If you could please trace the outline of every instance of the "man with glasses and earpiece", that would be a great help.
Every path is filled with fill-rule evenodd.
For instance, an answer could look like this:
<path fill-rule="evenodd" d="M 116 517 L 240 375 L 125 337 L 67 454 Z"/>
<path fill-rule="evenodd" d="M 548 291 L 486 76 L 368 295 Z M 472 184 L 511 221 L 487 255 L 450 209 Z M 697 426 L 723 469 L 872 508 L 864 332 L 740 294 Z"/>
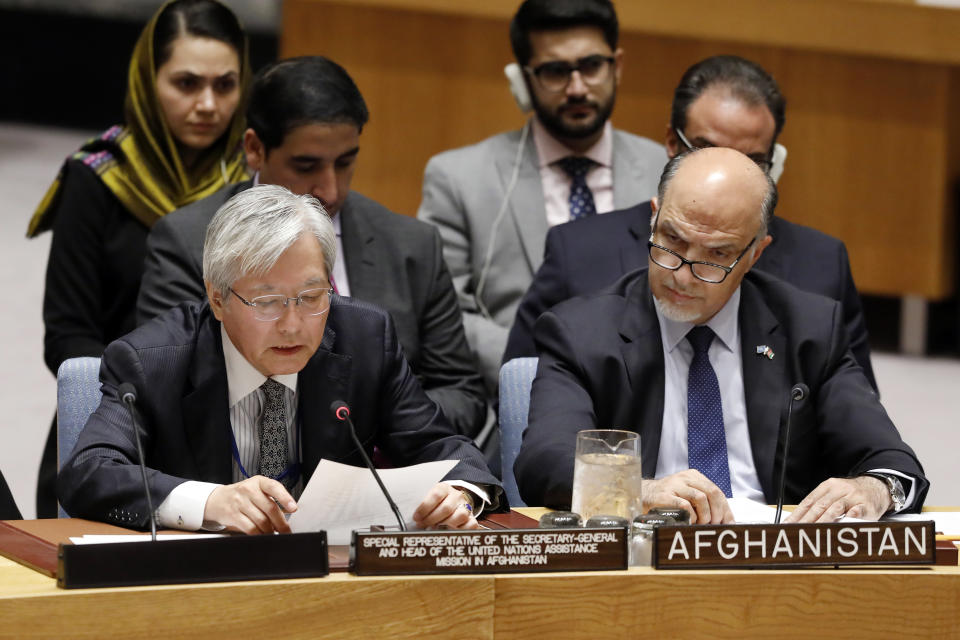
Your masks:
<path fill-rule="evenodd" d="M 904 443 L 851 352 L 839 301 L 802 290 L 753 266 L 771 247 L 769 224 L 778 200 L 775 183 L 753 160 L 734 148 L 705 148 L 678 154 L 665 167 L 654 205 L 654 223 L 644 236 L 646 265 L 592 294 L 568 299 L 542 315 L 536 323 L 538 370 L 531 390 L 528 425 L 514 468 L 520 493 L 525 502 L 565 510 L 571 504 L 577 431 L 616 427 L 640 434 L 644 511 L 654 506 L 689 510 L 693 524 L 732 523 L 731 498 L 798 505 L 787 521 L 833 522 L 844 516 L 875 520 L 886 514 L 919 511 L 929 486 L 915 453 Z"/>
<path fill-rule="evenodd" d="M 390 314 L 373 305 L 332 294 L 331 277 L 338 250 L 334 227 L 321 204 L 310 195 L 298 196 L 277 185 L 258 185 L 235 194 L 217 212 L 207 227 L 203 251 L 203 271 L 207 302 L 185 302 L 107 346 L 101 363 L 102 401 L 85 426 L 58 480 L 60 502 L 72 516 L 145 529 L 153 516 L 161 526 L 184 529 L 226 529 L 248 533 L 288 532 L 286 519 L 321 458 L 363 467 L 363 457 L 329 407 L 339 400 L 354 408 L 353 420 L 368 457 L 377 446 L 398 466 L 440 460 L 459 460 L 447 477 L 430 490 L 414 513 L 403 515 L 422 527 L 477 528 L 476 516 L 483 508 L 499 506 L 501 489 L 471 439 L 457 434 L 436 403 L 427 396 L 404 357 Z M 123 383 L 135 386 L 144 437 L 143 450 L 155 512 L 151 515 L 141 484 L 131 416 L 121 399 Z"/>
<path fill-rule="evenodd" d="M 786 151 L 777 141 L 785 122 L 785 101 L 774 78 L 756 63 L 736 56 L 712 56 L 689 67 L 676 87 L 665 139 L 669 156 L 701 148 L 721 146 L 739 150 L 776 181 L 782 171 Z M 599 217 L 554 227 L 547 236 L 543 262 L 518 308 L 503 360 L 536 355 L 533 327 L 541 314 L 564 300 L 597 291 L 629 272 L 645 265 L 653 199 Z M 756 268 L 786 280 L 801 289 L 840 300 L 853 354 L 875 390 L 877 386 L 872 369 L 867 331 L 846 248 L 841 240 L 775 215 L 768 224 L 772 242 L 757 262 Z"/>
<path fill-rule="evenodd" d="M 459 296 L 467 338 L 491 394 L 495 394 L 501 359 L 517 306 L 541 262 L 547 230 L 552 226 L 637 204 L 654 196 L 658 176 L 667 157 L 661 144 L 613 128 L 609 119 L 614 107 L 624 56 L 618 45 L 618 20 L 611 0 L 525 0 L 514 15 L 509 33 L 516 61 L 506 71 L 520 107 L 534 114 L 521 130 L 500 134 L 471 146 L 442 153 L 431 159 L 426 167 L 419 218 L 437 225 L 444 241 L 444 254 Z"/>

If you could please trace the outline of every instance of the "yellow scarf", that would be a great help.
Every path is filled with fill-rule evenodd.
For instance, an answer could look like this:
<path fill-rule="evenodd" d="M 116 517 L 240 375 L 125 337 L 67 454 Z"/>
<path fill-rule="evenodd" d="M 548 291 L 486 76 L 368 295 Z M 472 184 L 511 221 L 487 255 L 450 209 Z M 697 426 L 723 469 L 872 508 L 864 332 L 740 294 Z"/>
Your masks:
<path fill-rule="evenodd" d="M 245 43 L 241 57 L 240 84 L 244 93 L 227 131 L 215 144 L 201 152 L 195 167 L 189 173 L 185 170 L 156 95 L 156 75 L 153 57 L 153 34 L 161 8 L 146 26 L 137 43 L 129 66 L 125 113 L 126 126 L 112 128 L 97 138 L 92 139 L 70 158 L 81 160 L 90 167 L 130 213 L 148 227 L 169 212 L 214 193 L 227 184 L 245 179 L 247 175 L 241 144 L 245 124 L 242 112 L 249 74 L 248 54 Z M 30 220 L 27 236 L 32 237 L 52 227 L 67 164 L 65 163 Z"/>

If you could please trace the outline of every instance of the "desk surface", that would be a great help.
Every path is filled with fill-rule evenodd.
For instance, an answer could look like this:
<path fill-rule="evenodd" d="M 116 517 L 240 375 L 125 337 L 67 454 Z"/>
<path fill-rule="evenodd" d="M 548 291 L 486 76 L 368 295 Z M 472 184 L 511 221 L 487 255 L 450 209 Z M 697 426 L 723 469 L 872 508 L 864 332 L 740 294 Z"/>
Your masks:
<path fill-rule="evenodd" d="M 748 638 L 810 638 L 889 637 L 893 624 L 923 638 L 954 638 L 960 626 L 960 568 L 712 571 L 658 571 L 642 568 L 611 572 L 535 574 L 395 577 L 362 577 L 335 573 L 325 578 L 68 591 L 57 588 L 55 580 L 0 557 L 0 638 L 61 637 L 65 638 L 248 637 L 279 635 L 285 638 L 330 638 L 387 637 L 528 638 L 540 635 L 575 638 L 635 638 L 644 626 L 675 630 L 675 637 Z M 535 518 L 539 510 L 524 510 Z"/>

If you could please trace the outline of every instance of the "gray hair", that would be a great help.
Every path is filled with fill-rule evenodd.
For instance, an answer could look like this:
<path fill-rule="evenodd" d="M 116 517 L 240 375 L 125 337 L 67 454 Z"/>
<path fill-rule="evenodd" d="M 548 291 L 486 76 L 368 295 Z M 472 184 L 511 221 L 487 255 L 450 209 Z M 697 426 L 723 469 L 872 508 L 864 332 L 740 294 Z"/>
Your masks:
<path fill-rule="evenodd" d="M 756 238 L 761 241 L 767 235 L 769 223 L 774 213 L 778 200 L 778 192 L 776 184 L 768 174 L 762 172 L 767 183 L 767 191 L 762 201 L 759 213 L 760 217 L 760 224 Z M 695 149 L 680 153 L 670 159 L 663 169 L 658 186 L 658 205 L 662 207 L 669 185 L 679 171 L 682 164 L 688 157 L 699 152 L 704 149 Z M 655 222 L 655 218 L 651 218 L 651 225 Z"/>
<path fill-rule="evenodd" d="M 320 244 L 328 277 L 332 276 L 337 250 L 335 231 L 326 211 L 317 199 L 308 195 L 299 196 L 278 185 L 259 185 L 236 194 L 219 208 L 206 230 L 203 253 L 203 277 L 226 297 L 233 283 L 246 276 L 261 276 L 271 269 L 284 252 L 294 244 L 303 233 L 312 233 Z"/>

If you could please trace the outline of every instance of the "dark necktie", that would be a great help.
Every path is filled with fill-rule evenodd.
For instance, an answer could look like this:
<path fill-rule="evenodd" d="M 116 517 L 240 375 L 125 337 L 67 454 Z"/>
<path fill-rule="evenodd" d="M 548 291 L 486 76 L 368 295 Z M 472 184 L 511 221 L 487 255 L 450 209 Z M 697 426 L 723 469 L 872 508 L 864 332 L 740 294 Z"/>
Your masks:
<path fill-rule="evenodd" d="M 593 195 L 586 182 L 586 174 L 596 163 L 591 159 L 580 156 L 568 156 L 557 163 L 567 174 L 572 179 L 569 200 L 570 219 L 575 220 L 594 215 L 596 211 Z"/>
<path fill-rule="evenodd" d="M 689 369 L 688 382 L 688 461 L 690 468 L 697 469 L 721 489 L 726 497 L 732 497 L 729 467 L 720 393 L 716 375 L 708 357 L 708 349 L 715 335 L 709 327 L 699 326 L 690 330 L 686 337 L 695 352 Z"/>
<path fill-rule="evenodd" d="M 275 380 L 269 378 L 260 387 L 264 394 L 264 402 L 260 420 L 260 447 L 259 470 L 260 475 L 273 478 L 280 476 L 287 467 L 287 423 L 284 399 L 285 395 L 284 386 Z"/>

